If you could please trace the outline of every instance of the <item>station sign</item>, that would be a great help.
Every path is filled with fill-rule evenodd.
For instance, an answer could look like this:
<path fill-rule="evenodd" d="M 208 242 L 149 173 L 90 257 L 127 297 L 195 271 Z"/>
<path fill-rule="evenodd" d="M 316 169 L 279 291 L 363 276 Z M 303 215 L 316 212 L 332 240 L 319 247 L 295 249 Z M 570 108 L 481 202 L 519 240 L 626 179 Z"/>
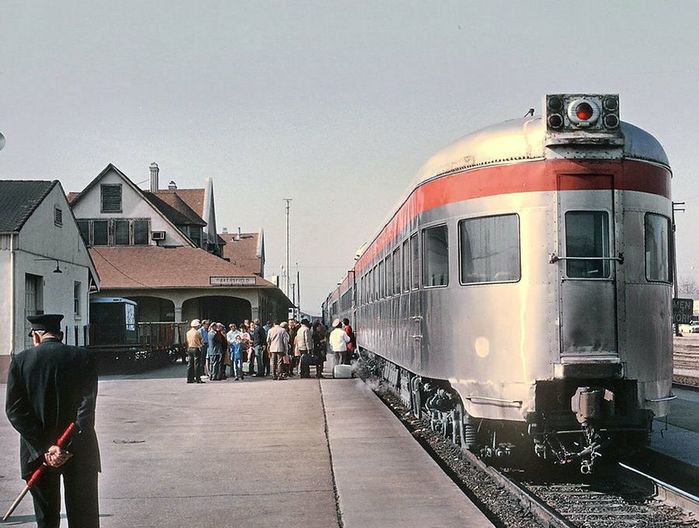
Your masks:
<path fill-rule="evenodd" d="M 255 276 L 210 276 L 209 281 L 211 286 L 255 286 Z"/>
<path fill-rule="evenodd" d="M 693 313 L 693 299 L 673 298 L 672 303 L 672 312 L 673 324 L 691 324 Z"/>

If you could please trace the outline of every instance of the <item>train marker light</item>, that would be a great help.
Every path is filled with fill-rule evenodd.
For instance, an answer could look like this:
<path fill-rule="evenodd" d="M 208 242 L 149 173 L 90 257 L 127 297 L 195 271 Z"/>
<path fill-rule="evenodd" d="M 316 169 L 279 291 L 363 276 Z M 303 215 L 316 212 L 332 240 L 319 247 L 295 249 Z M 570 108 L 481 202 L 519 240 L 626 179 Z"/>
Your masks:
<path fill-rule="evenodd" d="M 619 99 L 618 94 L 594 94 L 584 93 L 562 94 L 546 94 L 543 106 L 545 110 L 545 124 L 547 131 L 546 145 L 582 144 L 591 143 L 613 145 L 623 145 L 622 124 L 620 120 Z"/>
<path fill-rule="evenodd" d="M 617 128 L 619 125 L 619 118 L 614 114 L 607 114 L 604 118 L 604 123 L 606 127 L 606 128 L 610 129 Z"/>
<path fill-rule="evenodd" d="M 563 125 L 563 117 L 559 114 L 551 114 L 548 118 L 547 122 L 548 122 L 549 127 L 555 129 L 560 129 Z"/>
<path fill-rule="evenodd" d="M 589 120 L 593 115 L 593 110 L 589 103 L 585 102 L 581 102 L 583 103 L 578 104 L 575 110 L 576 115 L 580 120 L 585 121 Z"/>
<path fill-rule="evenodd" d="M 587 128 L 597 123 L 600 115 L 600 109 L 597 103 L 591 98 L 576 98 L 570 102 L 568 106 L 567 114 L 572 126 L 580 128 Z"/>
<path fill-rule="evenodd" d="M 563 108 L 563 103 L 561 99 L 557 96 L 550 96 L 547 101 L 547 105 L 548 109 L 552 112 L 559 113 Z"/>

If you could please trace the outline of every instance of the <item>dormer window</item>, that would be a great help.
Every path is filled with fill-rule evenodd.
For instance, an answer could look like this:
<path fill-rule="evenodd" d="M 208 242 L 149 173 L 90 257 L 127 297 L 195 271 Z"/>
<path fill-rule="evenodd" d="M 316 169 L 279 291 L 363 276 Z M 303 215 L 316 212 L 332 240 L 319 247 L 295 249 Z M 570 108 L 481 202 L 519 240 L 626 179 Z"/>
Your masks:
<path fill-rule="evenodd" d="M 118 213 L 122 212 L 122 186 L 119 184 L 101 184 L 101 213 Z"/>

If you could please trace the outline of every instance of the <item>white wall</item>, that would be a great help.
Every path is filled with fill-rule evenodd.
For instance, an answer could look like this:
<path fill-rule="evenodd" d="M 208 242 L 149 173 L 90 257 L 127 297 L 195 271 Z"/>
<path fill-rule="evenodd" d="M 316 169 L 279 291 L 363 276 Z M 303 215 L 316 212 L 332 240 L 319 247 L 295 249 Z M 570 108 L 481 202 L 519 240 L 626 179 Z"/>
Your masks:
<path fill-rule="evenodd" d="M 10 263 L 11 259 L 10 244 L 11 235 L 0 235 L 0 328 L 8 329 L 11 328 L 12 312 L 11 300 L 12 298 L 11 276 L 12 278 Z M 0 356 L 8 356 L 12 350 L 12 346 L 13 332 L 5 331 L 0 332 Z M 0 381 L 1 383 L 5 381 L 3 376 Z"/>
<path fill-rule="evenodd" d="M 88 253 L 60 186 L 55 186 L 26 222 L 16 239 L 17 243 L 14 258 L 14 326 L 13 331 L 14 341 L 11 345 L 17 350 L 24 348 L 26 331 L 25 324 L 25 274 L 29 273 L 43 277 L 43 309 L 45 313 L 60 313 L 64 315 L 62 326 L 87 325 L 89 320 L 89 271 L 91 263 Z M 74 282 L 81 282 L 80 314 L 76 317 L 74 313 Z M 62 208 L 63 227 L 56 226 L 54 222 L 55 207 Z M 64 341 L 70 344 L 76 344 L 72 330 Z M 84 344 L 82 331 L 77 344 Z M 57 262 L 62 273 L 54 273 Z M 3 302 L 11 303 L 12 297 L 8 296 Z"/>
<path fill-rule="evenodd" d="M 112 218 L 149 218 L 151 222 L 151 231 L 166 231 L 165 245 L 172 246 L 188 246 L 193 245 L 184 237 L 155 209 L 114 170 L 109 170 L 100 181 L 83 196 L 73 208 L 73 213 L 77 219 Z M 101 184 L 122 184 L 122 213 L 101 213 Z M 149 240 L 149 244 L 156 245 L 155 241 Z"/>

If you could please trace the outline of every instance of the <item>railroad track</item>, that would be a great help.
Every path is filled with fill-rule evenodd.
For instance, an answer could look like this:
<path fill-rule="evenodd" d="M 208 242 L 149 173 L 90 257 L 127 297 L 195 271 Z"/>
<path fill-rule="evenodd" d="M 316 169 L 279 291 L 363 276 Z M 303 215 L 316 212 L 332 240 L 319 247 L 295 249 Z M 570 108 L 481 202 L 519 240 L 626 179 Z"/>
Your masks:
<path fill-rule="evenodd" d="M 538 501 L 557 514 L 556 526 L 571 528 L 614 528 L 618 527 L 675 528 L 699 527 L 699 498 L 626 464 L 621 465 L 608 468 L 589 479 L 564 479 L 533 477 L 525 475 L 511 476 L 515 485 L 527 491 L 534 500 Z M 555 525 L 543 518 L 544 525 Z"/>
<path fill-rule="evenodd" d="M 651 451 L 643 453 L 640 459 L 644 464 L 633 463 L 622 466 L 611 466 L 590 476 L 583 476 L 576 472 L 553 472 L 542 477 L 541 467 L 535 473 L 518 470 L 499 469 L 486 464 L 474 454 L 463 450 L 431 429 L 426 421 L 415 419 L 395 394 L 379 389 L 377 393 L 388 406 L 464 493 L 482 509 L 495 525 L 504 528 L 536 527 L 557 528 L 699 528 L 699 498 L 696 491 L 686 491 L 679 485 L 668 483 L 654 475 L 649 460 L 657 456 Z M 666 469 L 676 462 L 659 454 L 657 465 Z M 699 484 L 699 478 L 693 477 L 695 482 Z"/>

